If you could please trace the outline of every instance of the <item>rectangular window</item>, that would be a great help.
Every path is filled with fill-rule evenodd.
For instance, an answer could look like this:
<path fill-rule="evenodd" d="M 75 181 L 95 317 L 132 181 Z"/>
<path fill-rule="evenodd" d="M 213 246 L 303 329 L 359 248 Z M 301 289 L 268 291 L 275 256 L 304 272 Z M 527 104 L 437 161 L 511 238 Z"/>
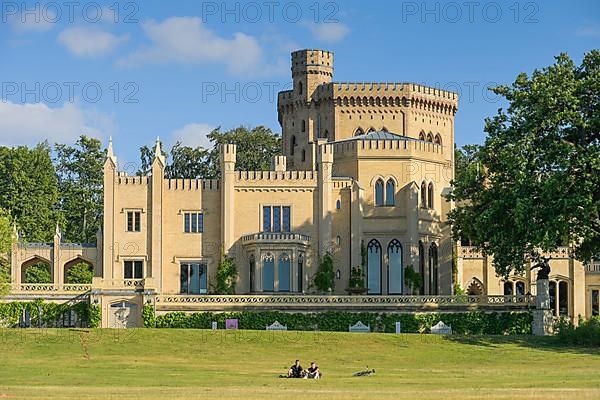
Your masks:
<path fill-rule="evenodd" d="M 276 232 L 280 232 L 281 230 L 281 208 L 279 207 L 273 207 L 273 231 Z"/>
<path fill-rule="evenodd" d="M 140 261 L 124 261 L 124 279 L 143 279 L 143 261 L 139 260 Z"/>
<path fill-rule="evenodd" d="M 127 231 L 132 232 L 140 232 L 141 230 L 141 212 L 139 211 L 128 211 L 127 214 Z"/>
<path fill-rule="evenodd" d="M 600 290 L 592 290 L 591 295 L 592 316 L 596 316 L 600 315 Z"/>
<path fill-rule="evenodd" d="M 267 206 L 263 206 L 263 232 L 270 232 L 271 230 L 271 207 Z"/>
<path fill-rule="evenodd" d="M 207 264 L 204 262 L 189 262 L 187 263 L 182 263 L 180 267 L 180 290 L 181 294 L 207 294 Z"/>
<path fill-rule="evenodd" d="M 291 207 L 287 206 L 263 206 L 263 232 L 291 232 Z"/>
<path fill-rule="evenodd" d="M 290 224 L 291 218 L 291 207 L 287 206 L 281 208 L 283 208 L 283 222 L 282 231 L 285 232 L 290 232 L 291 228 L 290 229 L 291 223 Z"/>
<path fill-rule="evenodd" d="M 203 233 L 203 214 L 195 212 L 193 213 L 184 213 L 184 233 Z"/>

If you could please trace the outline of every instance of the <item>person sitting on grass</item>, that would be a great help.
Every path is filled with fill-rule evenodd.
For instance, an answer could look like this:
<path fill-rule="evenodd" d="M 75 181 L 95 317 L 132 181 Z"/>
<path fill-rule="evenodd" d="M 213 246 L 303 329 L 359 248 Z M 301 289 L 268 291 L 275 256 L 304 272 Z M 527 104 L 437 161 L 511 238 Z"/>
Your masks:
<path fill-rule="evenodd" d="M 304 375 L 304 370 L 300 364 L 300 360 L 295 360 L 295 364 L 291 366 L 288 371 L 288 378 L 302 378 Z"/>
<path fill-rule="evenodd" d="M 311 366 L 308 369 L 304 377 L 306 379 L 320 379 L 321 377 L 321 373 L 318 367 L 315 362 L 311 362 Z"/>

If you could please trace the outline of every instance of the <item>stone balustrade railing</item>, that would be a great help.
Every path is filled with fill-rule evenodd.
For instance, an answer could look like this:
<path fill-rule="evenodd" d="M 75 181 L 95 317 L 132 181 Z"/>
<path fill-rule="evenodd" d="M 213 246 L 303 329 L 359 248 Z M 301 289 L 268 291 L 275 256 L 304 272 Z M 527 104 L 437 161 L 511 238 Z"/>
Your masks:
<path fill-rule="evenodd" d="M 357 296 L 295 295 L 158 295 L 156 298 L 157 308 L 163 310 L 170 309 L 203 311 L 204 310 L 255 309 L 301 310 L 332 309 L 357 309 L 368 310 L 387 309 L 385 310 L 444 309 L 466 310 L 473 309 L 492 310 L 509 309 L 526 309 L 535 306 L 535 297 L 530 295 L 520 296 L 469 296 L 465 295 L 453 296 L 449 295 L 427 296 Z"/>
<path fill-rule="evenodd" d="M 47 284 L 36 284 L 22 283 L 20 284 L 11 284 L 11 293 L 15 294 L 20 293 L 69 293 L 76 294 L 85 293 L 91 290 L 92 284 L 55 284 L 51 283 Z"/>
<path fill-rule="evenodd" d="M 295 241 L 310 242 L 310 236 L 298 233 L 284 232 L 262 232 L 258 233 L 255 233 L 242 236 L 242 242 L 257 241 Z"/>
<path fill-rule="evenodd" d="M 585 269 L 587 273 L 595 273 L 593 274 L 599 273 L 600 275 L 600 262 L 593 262 L 585 266 Z"/>

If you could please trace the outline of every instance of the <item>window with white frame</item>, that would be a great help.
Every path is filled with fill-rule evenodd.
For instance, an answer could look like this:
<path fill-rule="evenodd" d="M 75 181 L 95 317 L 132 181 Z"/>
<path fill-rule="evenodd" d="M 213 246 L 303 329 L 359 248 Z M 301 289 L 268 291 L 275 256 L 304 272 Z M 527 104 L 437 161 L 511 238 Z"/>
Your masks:
<path fill-rule="evenodd" d="M 135 211 L 131 210 L 133 211 L 127 211 L 126 216 L 127 214 L 127 231 L 130 232 L 140 232 L 141 230 L 141 211 Z"/>
<path fill-rule="evenodd" d="M 124 279 L 143 279 L 143 260 L 128 260 L 124 262 Z"/>
<path fill-rule="evenodd" d="M 203 233 L 203 213 L 199 212 L 184 212 L 184 233 Z"/>

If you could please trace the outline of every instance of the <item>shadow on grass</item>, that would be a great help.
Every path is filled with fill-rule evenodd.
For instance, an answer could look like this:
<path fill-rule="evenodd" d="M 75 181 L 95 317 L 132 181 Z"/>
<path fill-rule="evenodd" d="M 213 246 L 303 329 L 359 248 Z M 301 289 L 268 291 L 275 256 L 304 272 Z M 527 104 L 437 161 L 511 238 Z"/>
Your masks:
<path fill-rule="evenodd" d="M 461 344 L 491 348 L 498 348 L 508 345 L 513 345 L 525 348 L 543 351 L 548 351 L 562 353 L 583 354 L 600 356 L 600 347 L 575 346 L 562 343 L 557 336 L 551 336 L 543 337 L 527 335 L 501 336 L 503 335 L 453 335 L 445 336 L 445 340 Z"/>

